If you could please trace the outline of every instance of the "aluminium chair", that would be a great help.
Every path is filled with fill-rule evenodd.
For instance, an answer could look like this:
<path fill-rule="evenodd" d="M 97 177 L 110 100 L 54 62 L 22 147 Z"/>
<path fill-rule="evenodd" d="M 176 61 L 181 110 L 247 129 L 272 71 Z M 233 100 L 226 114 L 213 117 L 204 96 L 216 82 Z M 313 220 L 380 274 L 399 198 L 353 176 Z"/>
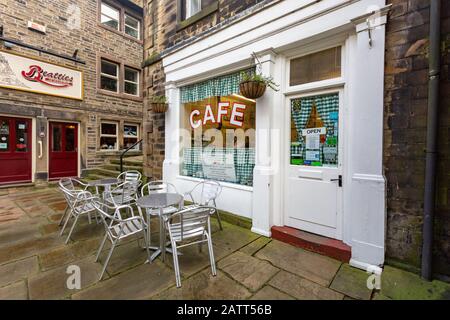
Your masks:
<path fill-rule="evenodd" d="M 63 223 L 64 219 L 67 215 L 67 214 L 70 209 L 68 202 L 67 194 L 63 191 L 65 190 L 72 191 L 72 192 L 81 191 L 86 191 L 88 187 L 88 184 L 86 184 L 76 179 L 72 178 L 63 178 L 58 181 L 58 186 L 60 191 L 62 192 L 67 203 L 66 207 L 58 225 L 61 226 Z M 90 214 L 89 217 L 89 222 L 91 222 L 90 219 Z"/>
<path fill-rule="evenodd" d="M 106 203 L 112 206 L 117 206 L 128 205 L 132 204 L 137 200 L 139 187 L 141 184 L 141 180 L 135 180 L 133 181 L 124 181 L 114 188 L 108 191 L 104 191 L 104 199 Z"/>
<path fill-rule="evenodd" d="M 135 170 L 128 170 L 130 171 L 125 171 L 121 173 L 117 176 L 117 179 L 122 182 L 128 182 L 137 181 L 141 181 L 142 175 L 139 171 Z"/>
<path fill-rule="evenodd" d="M 217 209 L 216 200 L 220 194 L 222 190 L 222 186 L 217 181 L 209 180 L 204 180 L 195 185 L 192 190 L 184 194 L 184 196 L 189 198 L 193 204 L 185 207 L 188 208 L 202 206 L 211 206 L 215 208 L 215 213 L 216 213 L 220 229 L 223 230 L 219 210 Z"/>
<path fill-rule="evenodd" d="M 164 217 L 165 225 L 168 232 L 171 244 L 176 281 L 176 286 L 181 288 L 181 282 L 180 269 L 178 259 L 178 250 L 181 248 L 197 244 L 200 246 L 205 242 L 207 242 L 212 273 L 216 277 L 216 269 L 211 234 L 210 217 L 216 210 L 215 208 L 206 206 L 200 206 L 198 207 L 186 208 L 171 215 Z"/>
<path fill-rule="evenodd" d="M 105 228 L 105 234 L 98 251 L 95 262 L 98 261 L 106 241 L 107 240 L 111 241 L 111 246 L 103 267 L 99 280 L 102 279 L 115 247 L 121 240 L 142 232 L 148 257 L 148 261 L 150 261 L 149 242 L 147 238 L 146 230 L 147 226 L 144 219 L 141 215 L 135 215 L 133 209 L 130 205 L 116 206 L 113 207 L 97 200 L 92 203 L 100 215 Z M 122 218 L 123 210 L 132 215 L 127 218 Z M 110 210 L 114 214 L 109 214 Z"/>

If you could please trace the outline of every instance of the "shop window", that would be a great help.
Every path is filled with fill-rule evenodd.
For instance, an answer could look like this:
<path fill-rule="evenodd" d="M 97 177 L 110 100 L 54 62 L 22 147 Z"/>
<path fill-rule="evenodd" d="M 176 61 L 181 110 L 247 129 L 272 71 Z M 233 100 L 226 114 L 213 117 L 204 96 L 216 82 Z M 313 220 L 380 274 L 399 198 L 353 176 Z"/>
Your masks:
<path fill-rule="evenodd" d="M 333 93 L 300 98 L 291 100 L 291 150 L 290 164 L 295 165 L 316 166 L 337 167 L 338 163 L 338 154 L 339 150 L 338 146 L 339 116 L 339 93 Z"/>
<path fill-rule="evenodd" d="M 101 22 L 102 24 L 115 29 L 115 30 L 119 30 L 120 25 L 119 20 L 120 22 L 120 11 L 102 2 L 101 5 Z"/>
<path fill-rule="evenodd" d="M 139 125 L 135 124 L 124 124 L 124 142 L 123 144 L 125 149 L 130 147 L 138 141 L 139 135 Z M 136 145 L 133 149 L 138 150 L 139 149 L 139 145 Z"/>
<path fill-rule="evenodd" d="M 137 19 L 129 15 L 125 14 L 124 22 L 125 24 L 125 32 L 126 34 L 135 38 L 139 40 L 140 38 L 140 21 Z"/>
<path fill-rule="evenodd" d="M 131 68 L 125 67 L 124 87 L 124 91 L 125 93 L 138 96 L 139 94 L 139 72 L 136 70 Z"/>
<path fill-rule="evenodd" d="M 0 152 L 6 152 L 9 150 L 10 132 L 10 124 L 9 120 L 3 119 L 1 119 L 0 124 Z"/>
<path fill-rule="evenodd" d="M 115 63 L 102 59 L 101 60 L 101 72 L 100 87 L 101 89 L 113 92 L 118 92 L 119 67 L 119 65 Z"/>
<path fill-rule="evenodd" d="M 209 97 L 198 101 L 186 102 L 182 105 L 182 134 L 183 140 L 182 144 L 181 175 L 227 182 L 250 186 L 253 184 L 253 171 L 255 163 L 255 108 L 256 104 L 254 100 L 247 99 L 236 94 Z M 188 98 L 189 94 L 184 92 L 183 96 Z M 233 82 L 229 81 L 228 85 L 232 86 Z"/>
<path fill-rule="evenodd" d="M 118 150 L 118 124 L 114 122 L 102 122 L 101 124 L 100 141 L 100 149 L 103 150 Z"/>
<path fill-rule="evenodd" d="M 341 75 L 341 47 L 336 47 L 301 57 L 290 60 L 290 86 L 300 85 L 311 82 L 318 81 L 340 77 Z"/>

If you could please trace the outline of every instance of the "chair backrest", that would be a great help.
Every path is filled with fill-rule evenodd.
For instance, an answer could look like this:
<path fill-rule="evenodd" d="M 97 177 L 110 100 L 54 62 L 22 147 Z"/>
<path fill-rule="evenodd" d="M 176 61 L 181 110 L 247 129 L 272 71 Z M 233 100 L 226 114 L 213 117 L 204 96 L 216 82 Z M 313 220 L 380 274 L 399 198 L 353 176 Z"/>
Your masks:
<path fill-rule="evenodd" d="M 58 184 L 60 189 L 62 190 L 66 189 L 67 190 L 74 190 L 75 188 L 74 184 L 71 178 L 63 178 L 59 180 Z"/>
<path fill-rule="evenodd" d="M 210 215 L 216 210 L 212 207 L 206 206 L 200 206 L 179 211 L 173 214 L 169 217 L 165 217 L 166 223 L 166 227 L 169 231 L 170 236 L 174 238 L 177 241 L 181 241 L 190 239 L 196 237 L 203 236 L 205 232 L 209 232 L 210 228 Z"/>
<path fill-rule="evenodd" d="M 149 182 L 142 187 L 141 190 L 141 194 L 142 196 L 157 193 L 166 193 L 171 192 L 178 193 L 176 187 L 172 184 L 159 180 L 157 181 L 153 181 Z"/>
<path fill-rule="evenodd" d="M 199 205 L 209 205 L 211 201 L 213 201 L 218 197 L 221 192 L 222 188 L 220 184 L 216 181 L 208 180 L 209 181 L 205 181 L 201 182 L 202 187 L 200 199 Z"/>
<path fill-rule="evenodd" d="M 118 237 L 118 230 L 114 228 L 116 225 L 120 225 L 120 229 L 125 228 L 125 222 L 121 212 L 125 212 L 126 215 L 124 217 L 130 213 L 134 218 L 134 212 L 132 207 L 128 205 L 116 206 L 110 206 L 103 202 L 96 200 L 92 202 L 97 211 L 100 215 L 104 225 L 106 231 L 110 237 Z M 113 233 L 113 229 L 117 233 L 115 234 Z M 113 212 L 112 214 L 108 212 Z"/>
<path fill-rule="evenodd" d="M 142 176 L 140 172 L 136 170 L 131 170 L 123 172 L 117 176 L 118 180 L 126 182 L 139 181 L 140 181 Z"/>

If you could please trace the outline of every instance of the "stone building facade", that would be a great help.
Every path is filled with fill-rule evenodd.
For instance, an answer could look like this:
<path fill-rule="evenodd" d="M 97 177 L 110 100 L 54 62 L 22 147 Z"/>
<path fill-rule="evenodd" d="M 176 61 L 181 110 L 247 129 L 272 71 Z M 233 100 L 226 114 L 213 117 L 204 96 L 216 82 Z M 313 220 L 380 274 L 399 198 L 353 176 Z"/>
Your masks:
<path fill-rule="evenodd" d="M 142 38 L 143 14 L 142 1 L 115 0 L 103 1 L 113 18 L 102 17 L 102 0 L 68 1 L 48 1 L 6 0 L 0 2 L 0 24 L 3 28 L 3 37 L 70 57 L 77 51 L 76 57 L 86 63 L 78 63 L 17 45 L 2 44 L 0 49 L 7 54 L 20 54 L 39 62 L 54 64 L 64 68 L 72 68 L 83 73 L 83 86 L 84 96 L 79 100 L 0 87 L 0 115 L 14 117 L 24 116 L 33 120 L 33 139 L 36 143 L 33 151 L 33 181 L 46 180 L 49 176 L 49 162 L 50 130 L 49 125 L 51 121 L 73 123 L 78 126 L 79 137 L 77 150 L 79 155 L 77 176 L 82 175 L 83 170 L 104 163 L 105 159 L 117 157 L 126 144 L 124 129 L 127 124 L 131 124 L 131 134 L 141 137 L 143 108 L 141 64 L 143 59 L 143 42 Z M 109 66 L 116 74 L 115 85 L 108 90 L 101 89 L 102 60 L 110 62 Z M 138 24 L 138 38 L 129 35 L 125 30 L 125 19 Z M 103 129 L 114 136 L 106 140 L 102 140 L 100 131 L 104 120 L 114 126 Z M 138 78 L 133 80 L 132 88 L 126 93 L 125 86 L 130 87 L 124 80 L 124 73 L 129 67 L 128 78 L 131 73 Z M 44 33 L 30 27 L 30 22 L 45 27 Z M 112 23 L 112 27 L 100 22 L 104 20 Z M 109 144 L 100 143 L 107 140 Z"/>

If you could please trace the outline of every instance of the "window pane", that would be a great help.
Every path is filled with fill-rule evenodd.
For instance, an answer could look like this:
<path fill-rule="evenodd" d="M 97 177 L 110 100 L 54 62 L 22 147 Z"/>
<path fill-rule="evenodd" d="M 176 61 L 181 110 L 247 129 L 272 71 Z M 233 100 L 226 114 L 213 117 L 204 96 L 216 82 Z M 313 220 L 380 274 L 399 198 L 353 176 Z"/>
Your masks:
<path fill-rule="evenodd" d="M 125 93 L 134 95 L 138 95 L 138 87 L 136 83 L 126 82 L 125 83 L 125 89 L 124 87 Z"/>
<path fill-rule="evenodd" d="M 339 107 L 339 97 L 338 93 L 300 98 L 291 100 L 291 152 L 290 165 L 322 166 L 336 167 L 338 163 L 338 141 Z"/>
<path fill-rule="evenodd" d="M 138 72 L 135 70 L 127 68 L 125 68 L 125 80 L 131 81 L 133 82 L 137 82 L 138 80 Z"/>
<path fill-rule="evenodd" d="M 119 29 L 119 22 L 116 20 L 110 18 L 104 15 L 101 15 L 101 23 L 108 26 L 113 28 L 117 30 Z"/>
<path fill-rule="evenodd" d="M 102 60 L 101 63 L 101 73 L 107 74 L 112 76 L 117 77 L 118 69 L 118 65 L 104 60 Z"/>
<path fill-rule="evenodd" d="M 138 135 L 138 131 L 137 129 L 138 127 L 134 125 L 124 125 L 124 135 L 126 136 L 130 136 L 137 137 Z"/>
<path fill-rule="evenodd" d="M 60 123 L 52 126 L 52 151 L 56 152 L 61 151 L 62 151 L 62 136 L 61 138 L 62 131 Z"/>
<path fill-rule="evenodd" d="M 139 29 L 139 21 L 136 19 L 128 15 L 125 15 L 125 25 L 129 26 L 135 29 Z"/>
<path fill-rule="evenodd" d="M 138 139 L 137 138 L 133 138 L 125 137 L 124 140 L 124 148 L 128 148 L 132 146 L 132 145 L 138 141 Z M 133 148 L 134 149 L 138 149 L 139 147 L 138 145 Z"/>
<path fill-rule="evenodd" d="M 116 135 L 117 133 L 117 125 L 112 123 L 102 123 L 101 126 L 101 134 Z"/>
<path fill-rule="evenodd" d="M 119 29 L 119 11 L 103 3 L 101 5 L 101 23 L 109 26 L 117 30 Z"/>
<path fill-rule="evenodd" d="M 117 138 L 113 137 L 101 137 L 100 140 L 100 148 L 103 150 L 113 150 L 117 149 Z"/>
<path fill-rule="evenodd" d="M 110 77 L 101 76 L 100 87 L 102 89 L 114 92 L 117 92 L 117 81 L 116 79 L 108 78 Z"/>
<path fill-rule="evenodd" d="M 27 122 L 23 121 L 16 121 L 16 151 L 19 152 L 27 152 L 28 150 L 28 139 L 27 134 L 28 130 L 27 126 Z"/>
<path fill-rule="evenodd" d="M 66 125 L 65 128 L 65 151 L 75 151 L 75 126 L 73 125 Z"/>
<path fill-rule="evenodd" d="M 201 0 L 186 0 L 186 7 L 185 5 L 186 10 L 185 19 L 186 19 L 192 16 L 201 11 Z"/>
<path fill-rule="evenodd" d="M 253 182 L 253 170 L 255 163 L 255 118 L 256 106 L 255 102 L 235 95 L 231 96 L 212 97 L 196 102 L 183 104 L 182 111 L 182 154 L 180 171 L 182 175 L 228 182 L 251 186 Z"/>
<path fill-rule="evenodd" d="M 0 152 L 4 151 L 2 152 L 8 151 L 9 147 L 10 131 L 10 125 L 8 120 L 4 119 L 3 119 L 1 120 L 0 121 Z"/>
<path fill-rule="evenodd" d="M 336 47 L 306 56 L 290 60 L 290 85 L 292 86 L 317 81 L 340 77 L 341 73 L 341 47 Z"/>
<path fill-rule="evenodd" d="M 139 39 L 139 34 L 138 30 L 130 28 L 131 27 L 125 26 L 125 33 L 137 39 Z"/>

